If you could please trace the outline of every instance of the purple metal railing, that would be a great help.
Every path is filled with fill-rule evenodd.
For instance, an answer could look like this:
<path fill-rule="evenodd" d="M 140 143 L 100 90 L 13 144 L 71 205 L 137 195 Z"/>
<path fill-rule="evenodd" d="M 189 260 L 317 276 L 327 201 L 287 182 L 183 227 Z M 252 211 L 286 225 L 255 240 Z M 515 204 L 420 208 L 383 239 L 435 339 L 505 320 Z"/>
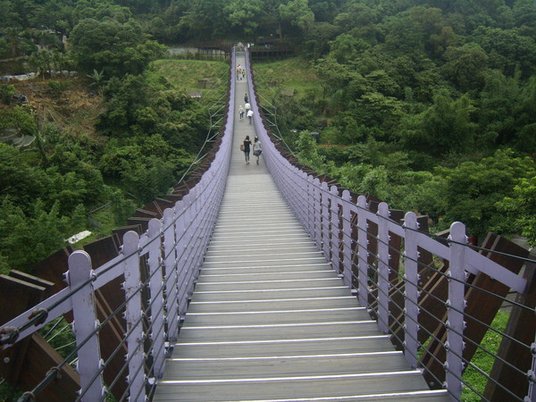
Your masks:
<path fill-rule="evenodd" d="M 121 336 L 124 340 L 121 346 L 126 348 L 125 365 L 115 381 L 127 381 L 128 387 L 121 400 L 146 400 L 163 373 L 165 355 L 168 349 L 177 338 L 179 323 L 186 313 L 187 302 L 190 296 L 216 221 L 230 165 L 232 137 L 234 128 L 235 58 L 233 53 L 231 68 L 229 105 L 226 124 L 220 147 L 210 167 L 195 187 L 172 208 L 165 210 L 163 220 L 150 220 L 148 231 L 140 236 L 134 230 L 124 234 L 121 254 L 93 271 L 90 256 L 84 251 L 76 251 L 69 256 L 68 287 L 57 293 L 1 327 L 1 347 L 5 348 L 41 329 L 45 325 L 59 317 L 72 311 L 74 318 L 73 324 L 78 358 L 77 369 L 80 376 L 80 394 L 77 400 L 88 401 L 99 401 L 105 398 L 105 386 L 103 380 L 103 372 L 107 363 L 101 360 L 99 337 L 99 328 L 107 323 L 98 323 L 95 305 L 95 291 L 122 275 L 125 298 L 123 309 L 126 325 L 125 332 Z M 32 400 L 57 374 L 62 367 L 58 367 L 33 390 L 21 398 Z M 141 261 L 147 270 L 145 282 L 142 281 Z M 146 361 L 149 354 L 152 358 L 152 365 L 148 368 Z M 143 299 L 145 293 L 150 293 L 149 299 Z M 151 347 L 146 346 L 148 340 Z"/>
<path fill-rule="evenodd" d="M 264 126 L 257 101 L 250 59 L 246 57 L 249 98 L 252 106 L 256 131 L 263 145 L 263 158 L 278 188 L 309 235 L 347 285 L 355 291 L 362 306 L 366 306 L 375 314 L 380 330 L 389 334 L 391 325 L 395 320 L 402 321 L 403 331 L 402 343 L 407 361 L 411 367 L 419 367 L 424 347 L 418 340 L 425 331 L 420 326 L 419 316 L 425 312 L 420 300 L 425 291 L 420 281 L 423 267 L 419 256 L 426 252 L 449 267 L 445 275 L 448 281 L 448 296 L 446 302 L 447 318 L 442 323 L 446 333 L 446 341 L 441 345 L 446 351 L 446 359 L 437 363 L 443 365 L 445 379 L 438 384 L 448 390 L 454 401 L 462 398 L 462 387 L 473 387 L 463 382 L 462 377 L 465 366 L 471 364 L 463 358 L 465 345 L 468 340 L 465 336 L 465 295 L 468 276 L 483 273 L 505 285 L 513 292 L 523 294 L 527 287 L 526 279 L 512 272 L 467 246 L 466 227 L 458 221 L 451 225 L 448 241 L 441 242 L 420 231 L 416 213 L 410 212 L 406 213 L 402 224 L 392 221 L 387 203 L 380 203 L 374 212 L 364 196 L 360 196 L 353 202 L 349 192 L 327 184 L 297 168 L 281 155 Z M 395 317 L 391 311 L 394 304 L 393 276 L 391 238 L 396 235 L 402 239 L 403 262 L 397 270 L 404 274 L 401 281 L 403 288 L 403 306 L 398 306 L 403 312 L 403 319 Z M 536 343 L 523 345 L 524 351 L 530 358 L 532 352 L 532 370 L 526 374 L 528 392 L 524 401 L 536 401 L 535 371 L 536 367 Z M 428 334 L 431 340 L 435 334 Z M 522 306 L 530 312 L 530 307 Z"/>

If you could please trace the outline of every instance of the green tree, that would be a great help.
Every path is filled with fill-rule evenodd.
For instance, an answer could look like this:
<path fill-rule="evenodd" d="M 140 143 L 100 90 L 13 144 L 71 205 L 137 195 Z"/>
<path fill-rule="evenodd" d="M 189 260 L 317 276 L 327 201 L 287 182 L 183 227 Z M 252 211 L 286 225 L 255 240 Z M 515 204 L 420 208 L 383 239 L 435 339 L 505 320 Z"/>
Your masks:
<path fill-rule="evenodd" d="M 515 22 L 515 26 L 519 29 L 519 33 L 525 36 L 535 38 L 536 36 L 536 4 L 531 0 L 518 0 L 514 2 L 512 13 L 513 11 L 513 17 Z"/>
<path fill-rule="evenodd" d="M 227 15 L 227 19 L 232 27 L 237 27 L 241 30 L 238 33 L 245 35 L 250 38 L 254 38 L 258 30 L 263 11 L 263 4 L 261 0 L 231 0 L 224 6 L 224 10 Z"/>
<path fill-rule="evenodd" d="M 178 8 L 185 10 L 179 21 L 178 28 L 182 35 L 188 39 L 195 38 L 199 40 L 207 40 L 216 37 L 222 37 L 228 30 L 225 8 L 228 2 L 227 0 L 197 0 L 193 1 L 187 0 L 178 0 Z"/>
<path fill-rule="evenodd" d="M 98 126 L 106 135 L 121 136 L 132 135 L 132 127 L 137 122 L 136 118 L 138 111 L 146 106 L 149 100 L 154 95 L 142 75 L 126 75 L 123 79 L 115 78 L 115 77 L 110 80 L 104 90 L 104 94 L 106 98 L 106 110 L 99 118 Z"/>
<path fill-rule="evenodd" d="M 473 43 L 469 43 L 459 47 L 449 47 L 445 54 L 446 62 L 442 69 L 446 77 L 458 87 L 463 92 L 471 90 L 481 90 L 484 86 L 488 57 L 485 51 L 478 45 Z"/>
<path fill-rule="evenodd" d="M 490 67 L 499 69 L 509 76 L 513 76 L 519 68 L 523 78 L 529 77 L 536 72 L 536 39 L 522 35 L 515 29 L 508 30 L 481 26 L 473 33 L 474 41 L 477 43 L 485 50 L 489 57 L 489 63 Z"/>
<path fill-rule="evenodd" d="M 74 58 L 80 69 L 88 74 L 94 71 L 103 71 L 106 77 L 121 76 L 128 74 L 136 75 L 142 73 L 150 61 L 162 55 L 165 48 L 155 42 L 147 39 L 143 32 L 140 24 L 132 20 L 123 23 L 110 18 L 99 21 L 92 19 L 85 19 L 75 26 L 71 35 L 71 45 Z"/>
<path fill-rule="evenodd" d="M 308 0 L 290 0 L 285 4 L 281 4 L 278 10 L 282 23 L 283 29 L 287 28 L 289 32 L 295 35 L 300 36 L 307 33 L 313 25 L 314 21 L 314 13 L 309 7 Z"/>
<path fill-rule="evenodd" d="M 39 262 L 64 245 L 62 231 L 66 222 L 66 218 L 60 218 L 58 204 L 54 204 L 51 209 L 46 210 L 42 202 L 37 201 L 31 211 L 27 213 L 17 206 L 8 198 L 4 198 L 1 205 L 3 213 L 0 217 L 0 254 L 6 257 L 11 268 L 25 269 L 29 265 Z"/>
<path fill-rule="evenodd" d="M 480 94 L 478 113 L 478 121 L 481 128 L 481 134 L 484 138 L 480 145 L 507 144 L 513 144 L 520 129 L 519 115 L 518 110 L 520 106 L 521 94 L 520 82 L 519 77 L 506 77 L 500 70 L 489 70 L 485 75 L 485 85 Z"/>
<path fill-rule="evenodd" d="M 7 105 L 11 104 L 12 99 L 13 95 L 15 95 L 16 91 L 14 86 L 10 84 L 0 84 L 0 101 L 5 104 Z"/>
<path fill-rule="evenodd" d="M 512 195 L 506 197 L 497 203 L 496 206 L 499 212 L 504 214 L 503 219 L 494 229 L 510 233 L 520 233 L 525 236 L 532 246 L 536 245 L 536 176 L 521 178 L 514 187 Z"/>
<path fill-rule="evenodd" d="M 470 232 L 480 235 L 484 235 L 488 228 L 503 222 L 503 212 L 499 209 L 508 207 L 510 198 L 515 197 L 523 205 L 529 206 L 528 210 L 519 210 L 520 220 L 526 214 L 530 216 L 533 200 L 523 201 L 525 196 L 530 196 L 533 190 L 518 190 L 516 196 L 514 189 L 519 179 L 526 178 L 532 180 L 536 173 L 536 166 L 532 158 L 516 156 L 511 150 L 498 150 L 492 156 L 484 158 L 478 162 L 464 162 L 452 169 L 444 168 L 438 170 L 445 178 L 445 186 L 441 193 L 448 207 L 444 217 L 446 223 L 458 220 L 468 225 Z"/>
<path fill-rule="evenodd" d="M 470 98 L 466 95 L 454 100 L 443 90 L 434 97 L 434 104 L 421 114 L 407 116 L 402 125 L 402 140 L 408 150 L 415 150 L 437 156 L 444 155 L 450 152 L 465 152 L 469 150 L 475 137 L 476 125 L 472 120 L 472 115 L 476 110 Z"/>

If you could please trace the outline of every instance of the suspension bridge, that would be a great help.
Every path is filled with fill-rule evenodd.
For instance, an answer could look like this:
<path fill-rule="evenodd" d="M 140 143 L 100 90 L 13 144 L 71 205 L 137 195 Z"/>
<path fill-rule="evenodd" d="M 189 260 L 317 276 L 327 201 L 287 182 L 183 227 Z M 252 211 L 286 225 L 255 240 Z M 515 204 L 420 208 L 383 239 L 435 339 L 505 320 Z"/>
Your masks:
<path fill-rule="evenodd" d="M 212 164 L 194 188 L 160 217 L 149 220 L 145 233 L 126 232 L 119 255 L 97 266 L 87 251 L 74 251 L 69 257 L 68 286 L 0 326 L 0 344 L 7 353 L 56 318 L 64 316 L 72 325 L 76 339 L 76 370 L 67 377 L 72 378 L 74 392 L 51 396 L 69 371 L 73 355 L 50 368 L 19 400 L 242 401 L 294 401 L 375 400 L 436 401 L 463 400 L 464 389 L 487 401 L 536 401 L 536 356 L 534 308 L 534 262 L 522 250 L 499 236 L 490 235 L 480 247 L 469 247 L 463 223 L 453 223 L 447 237 L 434 237 L 424 231 L 426 220 L 410 212 L 404 214 L 313 177 L 286 160 L 266 130 L 256 98 L 251 66 L 246 53 L 234 51 L 231 59 L 229 101 L 226 126 Z M 247 164 L 239 147 L 245 137 L 259 137 L 264 151 L 258 163 Z M 471 362 L 476 352 L 490 355 L 495 363 L 488 373 Z M 252 120 L 238 118 L 237 108 L 247 93 L 254 113 Z M 487 331 L 495 332 L 501 340 L 498 350 L 488 350 L 480 344 Z M 499 311 L 509 311 L 508 328 L 495 330 L 490 324 Z M 474 368 L 486 381 L 483 389 L 465 379 L 464 372 Z M 122 296 L 114 302 L 106 297 L 106 286 L 119 281 Z M 236 65 L 246 66 L 246 78 L 236 77 Z M 103 340 L 108 330 L 116 334 L 111 345 Z"/>

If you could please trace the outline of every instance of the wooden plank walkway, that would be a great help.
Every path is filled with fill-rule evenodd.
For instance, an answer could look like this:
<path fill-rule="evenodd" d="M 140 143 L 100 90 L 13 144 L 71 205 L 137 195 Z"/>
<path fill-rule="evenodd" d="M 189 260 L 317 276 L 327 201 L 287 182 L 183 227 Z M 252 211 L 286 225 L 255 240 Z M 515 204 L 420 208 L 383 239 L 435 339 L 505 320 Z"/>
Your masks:
<path fill-rule="evenodd" d="M 292 214 L 262 163 L 246 165 L 238 148 L 245 135 L 254 136 L 253 126 L 246 121 L 236 121 L 232 166 L 218 222 L 188 312 L 172 357 L 166 362 L 166 374 L 157 387 L 154 401 L 254 401 L 359 400 L 448 401 L 446 391 L 429 391 L 420 372 L 409 368 L 401 353 L 394 350 L 386 335 L 380 333 L 376 325 L 337 276 Z M 243 99 L 246 81 L 238 81 L 236 94 L 238 105 Z M 237 61 L 244 66 L 243 58 Z"/>

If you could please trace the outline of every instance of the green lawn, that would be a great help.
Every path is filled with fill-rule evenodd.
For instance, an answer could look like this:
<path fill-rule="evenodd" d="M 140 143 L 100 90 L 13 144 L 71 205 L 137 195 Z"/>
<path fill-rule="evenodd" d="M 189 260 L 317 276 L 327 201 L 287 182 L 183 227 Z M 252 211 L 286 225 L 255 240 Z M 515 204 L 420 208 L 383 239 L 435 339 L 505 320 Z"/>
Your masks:
<path fill-rule="evenodd" d="M 483 394 L 487 381 L 485 377 L 473 367 L 469 365 L 463 375 L 463 381 L 468 384 L 478 392 Z M 482 350 L 478 350 L 472 360 L 472 363 L 483 371 L 489 374 L 494 362 L 494 358 Z M 502 340 L 502 336 L 493 331 L 488 330 L 481 344 L 486 350 L 494 354 L 498 351 L 500 344 Z M 509 312 L 500 309 L 491 325 L 496 331 L 504 332 L 509 318 Z M 462 402 L 480 402 L 481 398 L 475 393 L 468 388 L 464 388 L 462 395 Z"/>
<path fill-rule="evenodd" d="M 229 66 L 227 62 L 220 61 L 183 60 L 165 59 L 152 62 L 147 73 L 149 83 L 160 89 L 172 89 L 170 87 L 190 93 L 201 93 L 201 100 L 211 103 L 221 98 L 227 93 L 229 72 Z"/>
<path fill-rule="evenodd" d="M 253 67 L 255 74 L 255 81 L 259 95 L 265 98 L 270 99 L 279 94 L 290 96 L 293 93 L 294 98 L 298 100 L 307 96 L 312 93 L 319 94 L 322 90 L 316 74 L 311 65 L 306 61 L 300 58 L 290 58 L 284 60 L 264 62 L 254 62 Z"/>

